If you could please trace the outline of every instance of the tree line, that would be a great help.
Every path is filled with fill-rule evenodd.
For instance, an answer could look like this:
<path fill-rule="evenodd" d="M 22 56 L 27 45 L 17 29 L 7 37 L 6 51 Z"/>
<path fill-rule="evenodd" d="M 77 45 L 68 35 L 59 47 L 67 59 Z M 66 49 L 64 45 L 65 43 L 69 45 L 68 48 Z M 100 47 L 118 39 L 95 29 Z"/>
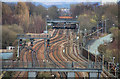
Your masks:
<path fill-rule="evenodd" d="M 9 29 L 9 27 L 13 27 L 15 24 L 16 28 L 20 28 L 22 31 L 22 33 L 29 33 L 27 32 L 34 33 L 40 33 L 44 31 L 45 29 L 46 14 L 47 15 L 49 15 L 49 18 L 54 19 L 58 19 L 59 15 L 59 12 L 57 7 L 56 6 L 52 6 L 47 9 L 41 5 L 39 5 L 37 6 L 30 2 L 20 2 L 16 3 L 2 3 L 2 24 L 4 28 L 4 26 L 6 27 L 2 30 Z M 76 18 L 77 15 L 77 18 L 80 22 L 80 26 L 81 30 L 88 29 L 86 30 L 91 30 L 92 27 L 96 27 L 99 22 L 99 21 L 103 20 L 101 21 L 107 20 L 107 29 L 111 28 L 113 25 L 114 23 L 114 26 L 118 26 L 118 5 L 116 4 L 103 5 L 93 4 L 88 4 L 78 3 L 80 4 L 75 4 L 71 5 L 70 10 L 73 18 Z M 11 32 L 9 31 L 6 33 L 13 34 L 8 32 Z M 5 42 L 1 42 L 4 44 L 5 44 Z M 18 33 L 17 30 L 16 33 Z M 7 45 L 9 45 L 8 42 Z M 14 29 L 13 32 L 15 31 Z M 4 37 L 3 39 L 5 39 Z"/>
<path fill-rule="evenodd" d="M 114 26 L 118 26 L 118 19 L 120 19 L 118 16 L 119 11 L 118 13 L 118 11 L 119 7 L 118 9 L 118 4 L 112 3 L 114 4 L 107 4 L 101 5 L 97 3 L 95 4 L 87 4 L 79 3 L 81 4 L 77 4 L 71 5 L 71 10 L 70 8 L 73 17 L 76 18 L 76 15 L 79 21 L 80 21 L 81 29 L 84 30 L 84 29 L 91 30 L 92 27 L 97 27 L 97 23 L 98 25 L 100 21 L 103 21 L 103 23 L 106 19 L 107 29 L 109 29 Z"/>
<path fill-rule="evenodd" d="M 41 5 L 36 6 L 33 4 L 29 2 L 19 2 L 17 3 L 2 3 L 2 28 L 3 26 L 2 31 L 2 37 L 3 41 L 2 42 L 2 48 L 6 48 L 6 46 L 11 45 L 13 45 L 13 41 L 15 41 L 16 37 L 17 34 L 20 33 L 41 33 L 45 30 L 46 22 L 45 24 L 46 19 L 46 15 L 49 15 L 51 19 L 55 19 L 58 18 L 58 8 L 55 6 L 51 6 L 51 7 L 47 9 Z"/>
<path fill-rule="evenodd" d="M 90 33 L 92 29 L 91 28 L 99 26 L 100 22 L 101 23 L 100 27 L 101 26 L 105 27 L 105 24 L 107 29 L 107 34 L 109 33 L 113 34 L 112 37 L 113 38 L 112 42 L 108 43 L 101 44 L 98 48 L 99 53 L 103 55 L 104 55 L 106 61 L 111 62 L 113 62 L 113 57 L 115 57 L 114 64 L 119 63 L 118 77 L 120 77 L 120 71 L 119 73 L 120 69 L 120 29 L 119 25 L 120 17 L 119 18 L 120 10 L 120 1 L 118 4 L 112 3 L 114 4 L 104 4 L 106 5 L 93 4 L 85 5 L 81 3 L 82 4 L 72 5 L 71 4 L 71 9 L 72 15 L 73 17 L 78 19 L 80 22 L 80 28 L 81 28 L 80 30 L 84 31 L 84 29 L 87 29 L 87 32 Z M 111 73 L 111 70 L 110 71 Z"/>
<path fill-rule="evenodd" d="M 35 6 L 34 4 L 27 2 L 26 3 L 22 2 L 18 2 L 17 4 L 2 3 L 2 24 L 5 25 L 7 24 L 8 25 L 16 24 L 22 27 L 24 31 L 24 33 L 30 32 L 34 32 L 41 33 L 44 29 L 45 31 L 45 25 L 46 15 L 47 15 L 51 16 L 49 17 L 53 19 L 58 18 L 57 7 L 55 6 L 53 6 L 47 9 L 41 5 Z"/>

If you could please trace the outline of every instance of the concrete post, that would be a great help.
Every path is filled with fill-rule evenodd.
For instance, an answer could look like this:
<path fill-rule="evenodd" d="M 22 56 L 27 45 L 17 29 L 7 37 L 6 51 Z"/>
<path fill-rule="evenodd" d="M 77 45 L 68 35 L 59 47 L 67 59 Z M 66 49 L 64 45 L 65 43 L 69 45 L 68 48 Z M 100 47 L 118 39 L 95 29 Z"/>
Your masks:
<path fill-rule="evenodd" d="M 101 72 L 98 72 L 98 79 L 100 79 L 101 75 Z"/>
<path fill-rule="evenodd" d="M 36 77 L 37 73 L 35 72 L 28 72 L 28 79 L 32 79 L 30 78 L 35 79 L 36 79 Z"/>
<path fill-rule="evenodd" d="M 89 75 L 89 79 L 97 79 L 97 73 L 93 72 L 90 72 Z"/>
<path fill-rule="evenodd" d="M 73 72 L 68 72 L 67 74 L 67 78 L 70 79 L 75 79 L 75 73 Z"/>
<path fill-rule="evenodd" d="M 89 72 L 89 79 L 100 79 L 101 73 L 102 72 L 95 73 L 97 72 Z"/>

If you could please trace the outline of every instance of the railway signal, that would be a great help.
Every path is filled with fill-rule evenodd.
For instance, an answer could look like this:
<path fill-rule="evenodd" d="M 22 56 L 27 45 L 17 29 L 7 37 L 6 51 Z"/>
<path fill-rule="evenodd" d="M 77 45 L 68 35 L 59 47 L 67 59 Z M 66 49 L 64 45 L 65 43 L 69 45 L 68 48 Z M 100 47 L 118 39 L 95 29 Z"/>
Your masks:
<path fill-rule="evenodd" d="M 99 22 L 99 27 L 102 27 L 102 22 Z"/>
<path fill-rule="evenodd" d="M 47 47 L 49 47 L 49 45 L 50 39 L 47 39 Z"/>
<path fill-rule="evenodd" d="M 31 41 L 31 45 L 33 48 L 33 41 Z"/>
<path fill-rule="evenodd" d="M 17 37 L 18 40 L 19 38 L 18 43 L 18 48 L 17 57 L 19 57 L 21 49 L 21 46 L 24 45 L 25 47 L 26 43 L 25 41 L 23 45 L 23 41 L 21 40 L 24 40 L 29 39 L 30 41 L 30 46 L 33 47 L 34 43 L 33 44 L 35 38 L 36 39 L 44 39 L 45 40 L 49 38 L 47 34 L 44 35 L 40 34 L 41 35 L 37 34 L 38 35 L 34 34 L 36 35 L 32 34 L 27 35 L 29 34 L 18 34 Z M 43 47 L 46 47 L 46 43 L 45 46 Z M 45 50 L 44 49 L 44 51 L 45 51 Z"/>
<path fill-rule="evenodd" d="M 31 38 L 30 41 L 31 42 L 30 46 L 33 47 L 33 43 L 34 39 Z"/>
<path fill-rule="evenodd" d="M 22 39 L 20 39 L 19 42 L 20 44 L 18 45 L 22 46 Z"/>

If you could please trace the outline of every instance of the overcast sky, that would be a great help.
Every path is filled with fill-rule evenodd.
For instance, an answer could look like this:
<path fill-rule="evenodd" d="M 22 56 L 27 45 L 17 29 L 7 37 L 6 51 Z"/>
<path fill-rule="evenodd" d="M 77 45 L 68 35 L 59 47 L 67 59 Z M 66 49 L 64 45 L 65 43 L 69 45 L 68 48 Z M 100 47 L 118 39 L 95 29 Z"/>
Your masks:
<path fill-rule="evenodd" d="M 5 2 L 16 2 L 20 1 L 25 2 L 116 2 L 120 0 L 0 0 L 0 1 Z"/>

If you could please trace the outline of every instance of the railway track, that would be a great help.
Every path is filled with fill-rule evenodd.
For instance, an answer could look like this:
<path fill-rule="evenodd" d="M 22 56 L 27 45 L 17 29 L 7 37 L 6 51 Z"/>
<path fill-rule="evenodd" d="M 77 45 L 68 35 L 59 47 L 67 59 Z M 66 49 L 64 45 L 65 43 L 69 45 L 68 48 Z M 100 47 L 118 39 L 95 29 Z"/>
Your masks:
<path fill-rule="evenodd" d="M 77 56 L 79 55 L 77 51 L 77 53 L 75 53 L 75 49 L 76 51 L 78 50 L 74 48 L 73 50 L 73 54 L 67 53 L 63 53 L 64 58 L 61 56 L 60 58 L 59 50 L 60 49 L 58 49 L 61 43 L 66 42 L 66 40 L 65 39 L 59 39 L 62 38 L 62 37 L 65 38 L 65 36 L 63 37 L 63 36 L 62 31 L 60 31 L 58 36 L 56 36 L 57 32 L 58 31 L 55 31 L 56 33 L 55 32 L 51 38 L 51 42 L 50 42 L 52 45 L 53 46 L 51 50 L 48 50 L 52 53 L 47 52 L 47 56 L 46 54 L 47 58 L 47 60 L 48 60 L 54 64 L 55 66 L 60 67 L 65 67 L 65 63 L 62 63 L 63 60 L 66 61 L 66 59 L 70 61 L 75 61 L 73 62 L 79 61 L 83 61 L 83 62 L 87 60 L 83 57 L 83 59 L 81 56 Z M 41 41 L 37 41 L 33 47 L 33 48 L 27 50 L 30 50 L 31 50 L 35 53 L 31 53 L 32 61 L 33 63 L 34 61 L 36 65 L 36 62 L 39 66 L 39 60 L 43 60 L 45 58 L 43 57 L 44 58 L 39 58 L 38 53 L 39 55 L 39 50 L 40 52 L 41 48 L 44 44 L 44 40 L 39 40 Z M 86 74 L 82 74 L 78 72 L 75 72 L 75 76 L 78 78 L 79 78 L 82 76 Z M 60 77 L 66 77 L 66 73 L 57 72 L 62 76 Z M 27 56 L 31 56 L 29 55 L 27 55 L 28 53 L 31 52 L 32 51 L 28 51 L 26 55 L 26 58 L 28 62 L 28 58 L 29 59 Z M 74 44 L 73 47 L 75 47 Z M 69 49 L 71 48 L 67 48 Z M 70 50 L 66 50 L 68 51 Z M 80 65 L 81 67 L 81 64 Z"/>
<path fill-rule="evenodd" d="M 54 57 L 54 60 L 55 62 L 58 62 L 59 65 L 63 65 L 61 67 L 64 67 L 65 66 L 65 63 L 63 63 L 59 61 L 63 61 L 62 58 L 59 58 L 59 56 L 58 56 L 58 51 L 56 51 L 56 53 L 55 53 L 55 50 L 57 50 L 58 47 L 57 47 L 57 45 L 55 44 L 55 47 L 52 47 L 53 50 L 54 50 L 54 51 L 52 51 L 52 53 L 51 53 L 52 55 L 51 55 L 52 57 L 51 58 L 53 58 Z M 63 41 L 61 41 L 60 43 L 58 43 L 58 46 L 60 45 L 60 43 L 62 43 Z M 78 73 L 76 73 L 77 76 L 80 77 Z M 57 55 L 56 57 L 55 55 Z M 65 42 L 65 41 L 64 41 Z M 56 49 L 55 49 L 56 48 Z M 52 53 L 53 53 L 53 54 Z M 53 55 L 53 56 L 52 55 Z"/>
<path fill-rule="evenodd" d="M 29 64 L 30 60 L 29 62 L 27 55 L 28 57 L 28 51 L 29 53 L 33 50 L 26 48 L 28 47 L 23 48 L 26 49 L 23 53 L 23 55 L 21 52 L 22 59 L 21 57 L 21 61 L 27 62 L 25 63 L 23 63 L 23 66 L 26 66 L 26 63 L 27 63 L 27 66 L 31 65 Z M 16 79 L 22 78 L 26 78 L 28 76 L 26 74 L 29 72 L 21 71 L 23 72 L 18 72 L 14 75 L 16 75 L 15 78 Z M 34 62 L 34 61 L 33 60 L 33 62 Z"/>
<path fill-rule="evenodd" d="M 27 60 L 27 62 L 29 62 L 32 61 L 32 63 L 37 61 L 37 64 L 39 65 L 38 58 L 37 58 L 37 52 L 39 52 L 37 51 L 36 53 L 32 48 L 28 48 L 26 47 L 27 50 L 31 50 L 27 52 L 27 54 L 26 54 L 26 60 Z M 38 49 L 37 50 L 39 50 L 43 44 L 43 43 L 42 44 L 40 43 L 34 49 L 36 49 L 38 47 Z M 25 55 L 25 53 L 23 53 L 23 55 L 22 55 L 22 61 L 24 61 L 25 58 L 24 58 L 25 56 L 24 55 Z M 18 76 L 17 77 L 19 77 L 19 75 L 20 75 L 26 72 L 18 72 Z M 43 40 L 38 41 L 37 43 L 39 42 L 42 42 Z M 27 55 L 30 54 L 30 52 L 32 52 L 31 55 Z M 34 64 L 36 64 L 36 63 L 32 64 L 32 66 L 34 66 Z M 30 58 L 31 56 L 32 58 Z M 55 34 L 54 34 L 55 37 Z M 33 59 L 31 60 L 31 59 Z M 38 46 L 39 46 L 39 47 Z M 29 58 L 28 58 L 29 57 Z M 29 65 L 29 64 L 28 64 Z M 24 75 L 23 76 L 24 76 Z"/>
<path fill-rule="evenodd" d="M 15 74 L 13 78 L 14 79 L 18 79 L 26 76 L 25 75 L 26 72 L 22 72 L 20 71 L 18 72 L 14 72 Z M 24 49 L 22 49 L 21 54 L 20 56 L 24 56 L 25 54 L 28 50 Z M 22 59 L 21 57 L 21 61 L 24 61 L 23 57 Z M 23 62 L 22 65 L 24 65 Z"/>
<path fill-rule="evenodd" d="M 21 61 L 24 61 L 24 62 L 28 63 L 27 66 L 29 66 L 29 63 L 28 62 L 31 62 L 32 61 L 32 62 L 36 62 L 37 61 L 37 63 L 38 63 L 37 54 L 34 50 L 32 50 L 32 48 L 27 48 L 27 47 L 24 47 L 24 48 L 22 47 L 22 49 L 21 50 L 25 50 L 25 51 L 22 52 L 20 53 L 21 54 L 21 57 L 20 58 L 21 58 Z M 16 72 L 16 74 L 15 75 L 14 78 L 18 79 L 17 78 L 24 77 L 24 74 L 26 74 L 27 72 Z M 32 52 L 32 58 L 31 59 L 29 54 Z M 41 42 L 41 40 L 37 42 Z M 28 51 L 27 53 L 26 51 Z M 36 61 L 34 59 L 36 59 Z M 29 56 L 29 59 L 28 56 Z M 33 59 L 33 60 L 30 60 Z M 35 54 L 33 55 L 33 54 Z M 24 64 L 23 65 L 24 66 Z M 40 47 L 39 47 L 40 48 Z M 26 50 L 25 49 L 26 49 Z M 32 52 L 33 51 L 33 52 Z M 33 53 L 34 52 L 34 53 Z M 39 64 L 38 64 L 39 65 Z M 26 77 L 27 77 L 27 76 Z"/>
<path fill-rule="evenodd" d="M 61 67 L 58 65 L 53 58 L 53 57 L 51 57 L 52 55 L 50 55 L 48 51 L 46 56 L 47 56 L 47 59 L 54 64 L 54 66 Z M 51 44 L 53 45 L 55 42 L 52 42 L 58 39 L 62 36 L 58 36 L 58 37 L 56 37 L 55 39 L 51 40 L 52 41 Z M 64 73 L 58 72 L 60 75 L 62 79 L 65 76 L 66 76 L 65 73 L 63 74 Z M 61 32 L 58 33 L 61 34 Z M 51 47 L 52 48 L 52 46 Z M 50 50 L 51 51 L 51 50 Z M 53 51 L 52 51 L 53 52 Z M 64 76 L 63 75 L 64 75 Z"/>
<path fill-rule="evenodd" d="M 44 43 L 41 43 L 41 45 L 39 44 L 33 49 L 36 49 L 37 53 L 39 51 L 42 45 L 44 45 Z M 55 31 L 55 32 L 52 37 L 51 40 L 55 40 L 53 38 L 55 37 L 58 31 Z M 38 47 L 38 49 L 35 48 Z M 38 42 L 39 42 L 39 41 L 38 40 Z M 42 50 L 43 50 L 43 49 L 42 48 Z M 44 58 L 44 60 L 45 60 L 45 59 Z"/>
<path fill-rule="evenodd" d="M 66 53 L 65 51 L 63 54 L 63 55 L 67 60 L 68 61 L 72 62 L 70 63 L 75 62 L 79 62 L 81 60 L 77 60 L 79 59 L 75 57 L 77 56 L 73 56 L 72 53 L 71 54 L 69 50 L 71 48 L 68 48 Z M 80 76 L 78 77 L 82 77 L 84 75 L 80 72 L 76 73 Z M 64 45 L 65 47 L 67 43 L 64 43 Z M 67 30 L 67 34 L 68 36 L 68 32 Z M 63 48 L 66 50 L 65 48 L 67 47 Z M 67 53 L 68 51 L 69 53 Z M 81 66 L 80 64 L 79 66 Z M 69 47 L 70 47 L 70 46 L 69 45 Z M 81 74 L 82 74 L 82 75 L 81 76 Z"/>
<path fill-rule="evenodd" d="M 44 57 L 43 58 L 42 57 L 38 57 L 38 54 L 39 54 L 38 52 L 39 52 L 39 50 L 41 50 L 41 48 L 44 45 L 44 40 L 39 40 L 39 41 L 35 42 L 35 44 L 31 50 L 34 51 L 35 53 L 32 53 L 32 58 L 33 60 L 32 60 L 34 62 L 34 61 L 38 61 L 38 64 L 39 64 L 39 60 L 42 60 L 42 59 L 46 60 L 44 59 Z M 57 31 L 55 31 L 55 33 L 53 35 L 54 38 L 56 36 Z M 26 57 L 28 59 L 28 55 L 26 55 Z M 44 50 L 42 49 L 42 50 Z M 41 53 L 41 52 L 40 52 Z M 42 59 L 41 58 L 42 58 Z M 36 60 L 35 60 L 36 59 Z"/>

